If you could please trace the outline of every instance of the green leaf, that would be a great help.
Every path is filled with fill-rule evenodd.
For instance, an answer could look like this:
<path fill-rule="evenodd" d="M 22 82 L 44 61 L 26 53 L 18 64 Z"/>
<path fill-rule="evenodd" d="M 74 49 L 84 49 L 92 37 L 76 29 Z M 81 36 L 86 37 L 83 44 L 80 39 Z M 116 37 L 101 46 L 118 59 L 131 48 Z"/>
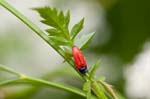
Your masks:
<path fill-rule="evenodd" d="M 100 64 L 100 60 L 98 60 L 92 67 L 92 68 L 89 73 L 90 78 L 93 77 L 97 69 L 99 68 Z"/>
<path fill-rule="evenodd" d="M 65 22 L 67 28 L 69 26 L 70 18 L 70 11 L 68 10 L 66 15 L 65 18 Z"/>
<path fill-rule="evenodd" d="M 67 15 L 64 15 L 63 11 L 58 12 L 56 8 L 52 9 L 49 7 L 45 7 L 41 8 L 34 8 L 34 10 L 38 11 L 38 12 L 43 19 L 42 18 L 41 22 L 57 30 L 58 32 L 59 30 L 62 35 L 62 37 L 63 37 L 69 40 L 70 39 L 69 35 L 68 26 L 70 19 L 70 15 L 68 11 Z M 55 31 L 53 34 L 52 32 L 50 33 L 54 35 Z"/>
<path fill-rule="evenodd" d="M 63 11 L 60 11 L 58 18 L 59 16 L 59 20 L 60 24 L 63 24 L 61 25 L 65 26 L 65 22 L 64 18 L 65 20 Z"/>
<path fill-rule="evenodd" d="M 80 21 L 80 22 L 74 25 L 71 31 L 71 39 L 72 41 L 81 30 L 83 28 L 84 18 Z"/>
<path fill-rule="evenodd" d="M 42 8 L 35 8 L 34 10 L 38 11 L 40 15 L 43 19 L 45 21 L 49 24 L 46 25 L 51 25 L 53 27 L 60 28 L 58 21 L 58 13 L 56 8 L 52 9 L 49 7 L 44 7 Z M 54 24 L 51 24 L 52 23 Z"/>
<path fill-rule="evenodd" d="M 104 87 L 108 94 L 109 93 L 113 98 L 114 99 L 118 99 L 115 93 L 114 94 L 114 90 L 113 90 L 111 85 L 110 85 L 105 82 L 99 80 L 99 83 Z"/>
<path fill-rule="evenodd" d="M 88 81 L 84 83 L 83 89 L 87 94 L 86 93 L 87 99 L 91 99 L 91 81 L 88 80 Z"/>
<path fill-rule="evenodd" d="M 57 10 L 55 9 L 56 8 L 52 9 L 49 7 L 46 7 L 42 8 L 34 8 L 34 10 L 38 11 L 40 15 L 43 19 L 41 22 L 43 22 L 45 24 L 58 29 L 61 29 L 61 27 L 59 23 L 59 19 L 57 14 Z"/>
<path fill-rule="evenodd" d="M 87 48 L 90 43 L 95 33 L 95 32 L 92 33 L 84 35 L 80 38 L 75 41 L 75 44 L 82 50 L 86 48 L 86 46 Z"/>
<path fill-rule="evenodd" d="M 52 36 L 54 37 L 50 37 L 50 38 L 53 42 L 54 43 L 59 46 L 62 45 L 71 46 L 71 42 L 68 41 L 61 37 L 60 37 Z"/>
<path fill-rule="evenodd" d="M 94 92 L 99 99 L 108 99 L 105 94 L 104 91 L 103 87 L 100 85 L 99 85 L 97 81 L 93 80 L 92 85 L 93 92 Z"/>
<path fill-rule="evenodd" d="M 47 29 L 46 31 L 48 32 L 49 36 L 63 36 L 63 33 L 60 31 L 54 28 L 52 29 Z"/>

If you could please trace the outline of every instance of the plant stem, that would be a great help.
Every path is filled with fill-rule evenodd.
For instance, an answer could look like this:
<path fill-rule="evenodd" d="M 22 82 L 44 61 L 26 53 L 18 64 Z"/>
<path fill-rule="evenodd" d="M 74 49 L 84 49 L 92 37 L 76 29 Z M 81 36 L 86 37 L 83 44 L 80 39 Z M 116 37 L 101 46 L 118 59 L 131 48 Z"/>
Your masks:
<path fill-rule="evenodd" d="M 20 76 L 21 74 L 5 66 L 0 64 L 0 70 L 1 70 L 17 75 L 15 76 Z"/>
<path fill-rule="evenodd" d="M 22 80 L 26 81 L 30 81 L 30 83 L 28 84 L 35 83 L 48 86 L 51 87 L 62 89 L 66 91 L 74 93 L 81 96 L 86 97 L 86 96 L 85 92 L 75 87 L 70 86 L 56 83 L 51 82 L 44 80 L 31 77 L 24 76 L 19 78 L 18 78 L 4 81 L 0 82 L 0 86 L 5 85 L 11 84 L 16 82 L 17 81 L 21 81 L 19 80 L 23 81 Z"/>
<path fill-rule="evenodd" d="M 44 80 L 31 77 L 29 77 L 25 75 L 15 71 L 12 69 L 5 67 L 7 66 L 1 65 L 0 64 L 0 69 L 1 69 L 10 73 L 15 74 L 20 77 L 13 79 L 0 82 L 0 86 L 5 85 L 11 84 L 16 82 L 17 81 L 23 81 L 21 80 L 26 81 L 30 81 L 30 85 L 31 83 L 35 83 L 48 86 L 51 87 L 62 89 L 67 91 L 70 92 L 77 94 L 81 96 L 86 97 L 86 93 L 83 91 L 77 88 L 71 86 L 55 83 Z"/>
<path fill-rule="evenodd" d="M 5 85 L 12 83 L 14 83 L 20 79 L 17 78 L 15 79 L 13 79 L 0 82 L 0 86 Z"/>
<path fill-rule="evenodd" d="M 38 35 L 49 44 L 51 44 L 51 46 L 61 55 L 63 56 L 64 53 L 59 50 L 57 50 L 57 48 L 50 43 L 50 41 L 48 37 L 46 35 L 42 30 L 41 31 L 39 27 L 38 27 L 27 18 L 21 13 L 18 11 L 4 0 L 2 0 L 1 2 L 0 0 L 0 4 L 5 8 L 19 19 L 24 23 Z"/>
<path fill-rule="evenodd" d="M 47 81 L 44 80 L 31 77 L 26 77 L 25 80 L 37 83 L 38 84 L 46 85 L 52 87 L 58 88 L 61 89 L 74 93 L 84 97 L 86 97 L 86 94 L 84 93 L 85 92 L 77 88 L 71 86 L 60 84 L 55 83 Z"/>

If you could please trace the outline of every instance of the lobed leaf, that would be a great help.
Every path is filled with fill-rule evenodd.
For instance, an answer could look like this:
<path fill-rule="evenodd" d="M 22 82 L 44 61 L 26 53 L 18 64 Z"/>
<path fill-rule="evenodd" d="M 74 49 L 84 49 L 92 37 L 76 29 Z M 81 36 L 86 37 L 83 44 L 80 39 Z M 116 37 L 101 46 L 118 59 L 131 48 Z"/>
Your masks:
<path fill-rule="evenodd" d="M 68 15 L 64 15 L 63 11 L 58 12 L 56 8 L 51 9 L 50 7 L 45 7 L 41 8 L 34 8 L 34 10 L 36 10 L 40 15 L 43 19 L 42 18 L 41 22 L 57 30 L 58 31 L 60 32 L 52 31 L 50 30 L 52 29 L 47 29 L 46 31 L 52 35 L 55 35 L 56 36 L 59 32 L 60 33 L 59 36 L 61 35 L 61 37 L 65 37 L 64 38 L 69 40 L 70 39 L 69 35 L 68 26 L 70 19 L 70 15 L 68 11 L 67 14 Z M 56 35 L 55 34 L 56 33 L 57 33 Z"/>

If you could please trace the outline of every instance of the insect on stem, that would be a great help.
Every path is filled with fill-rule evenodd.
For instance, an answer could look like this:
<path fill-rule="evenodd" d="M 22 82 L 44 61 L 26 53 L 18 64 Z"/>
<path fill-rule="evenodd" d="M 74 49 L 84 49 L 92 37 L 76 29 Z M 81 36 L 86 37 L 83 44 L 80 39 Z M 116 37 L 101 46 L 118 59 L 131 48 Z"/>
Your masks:
<path fill-rule="evenodd" d="M 87 65 L 84 57 L 81 51 L 77 46 L 73 46 L 72 49 L 72 53 L 73 57 L 76 67 L 79 71 L 80 73 L 85 74 L 88 72 Z"/>

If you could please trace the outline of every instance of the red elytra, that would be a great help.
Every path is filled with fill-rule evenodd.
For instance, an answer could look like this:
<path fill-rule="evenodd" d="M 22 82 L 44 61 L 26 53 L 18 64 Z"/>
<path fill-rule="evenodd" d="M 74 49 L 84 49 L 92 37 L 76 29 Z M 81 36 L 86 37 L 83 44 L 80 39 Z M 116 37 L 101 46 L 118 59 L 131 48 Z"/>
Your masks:
<path fill-rule="evenodd" d="M 72 49 L 72 53 L 75 64 L 78 70 L 83 74 L 87 73 L 88 69 L 87 71 L 87 65 L 83 55 L 79 48 L 77 46 L 73 46 Z"/>

